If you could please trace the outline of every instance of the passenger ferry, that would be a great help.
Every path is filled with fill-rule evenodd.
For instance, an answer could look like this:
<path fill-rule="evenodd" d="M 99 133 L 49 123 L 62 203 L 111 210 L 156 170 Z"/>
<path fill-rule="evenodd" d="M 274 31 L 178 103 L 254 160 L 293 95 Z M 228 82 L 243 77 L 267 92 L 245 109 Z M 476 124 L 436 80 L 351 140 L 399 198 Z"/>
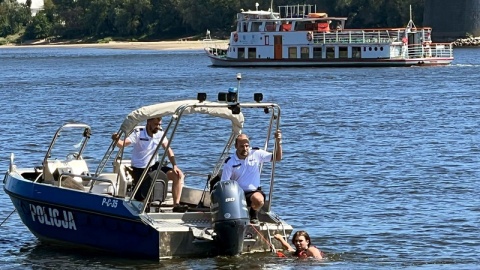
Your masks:
<path fill-rule="evenodd" d="M 294 5 L 280 6 L 278 12 L 258 10 L 258 3 L 255 11 L 247 11 L 241 10 L 237 15 L 236 31 L 231 33 L 228 45 L 221 45 L 214 40 L 209 39 L 205 46 L 205 50 L 213 66 L 234 67 L 245 66 L 253 67 L 262 66 L 311 66 L 337 67 L 413 66 L 448 65 L 453 61 L 453 43 L 433 43 L 431 39 L 431 27 L 416 27 L 411 19 L 405 28 L 345 29 L 346 17 L 330 17 L 325 13 L 316 12 L 316 5 Z"/>

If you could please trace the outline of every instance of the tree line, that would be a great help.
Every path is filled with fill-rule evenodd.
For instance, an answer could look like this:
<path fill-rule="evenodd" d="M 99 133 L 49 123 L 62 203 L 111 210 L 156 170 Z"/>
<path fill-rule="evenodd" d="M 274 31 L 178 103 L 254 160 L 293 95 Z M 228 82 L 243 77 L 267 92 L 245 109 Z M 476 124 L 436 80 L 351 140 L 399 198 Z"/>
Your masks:
<path fill-rule="evenodd" d="M 165 40 L 191 36 L 202 37 L 208 28 L 215 37 L 224 38 L 235 28 L 235 18 L 240 9 L 255 10 L 255 3 L 259 3 L 259 9 L 266 10 L 271 6 L 271 0 L 74 0 L 44 0 L 44 7 L 33 17 L 30 12 L 31 0 L 27 0 L 25 4 L 19 3 L 15 0 L 0 0 L 0 39 L 16 35 L 16 41 L 36 39 L 76 39 L 87 41 L 106 39 L 127 40 Z M 313 0 L 309 1 L 289 0 L 273 0 L 273 6 L 275 12 L 280 5 L 309 4 L 315 5 L 317 12 L 326 12 L 331 16 L 348 17 L 346 28 L 401 27 L 408 23 L 410 15 L 410 4 L 412 8 L 412 15 L 416 25 L 422 25 L 424 4 L 422 0 Z"/>

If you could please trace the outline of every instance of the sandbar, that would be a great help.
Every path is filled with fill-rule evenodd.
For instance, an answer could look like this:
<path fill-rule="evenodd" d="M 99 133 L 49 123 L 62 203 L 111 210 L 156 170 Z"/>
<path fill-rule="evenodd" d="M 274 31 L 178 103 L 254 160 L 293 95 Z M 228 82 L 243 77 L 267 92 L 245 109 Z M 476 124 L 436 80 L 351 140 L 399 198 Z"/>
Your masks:
<path fill-rule="evenodd" d="M 94 48 L 117 49 L 146 50 L 202 50 L 206 47 L 211 46 L 213 41 L 217 47 L 227 46 L 228 40 L 202 41 L 191 41 L 179 40 L 177 41 L 170 41 L 148 42 L 126 42 L 112 41 L 108 43 L 74 43 L 76 44 L 68 43 L 33 43 L 17 45 L 6 45 L 0 46 L 0 48 L 4 48 L 47 47 L 60 47 L 83 48 Z"/>

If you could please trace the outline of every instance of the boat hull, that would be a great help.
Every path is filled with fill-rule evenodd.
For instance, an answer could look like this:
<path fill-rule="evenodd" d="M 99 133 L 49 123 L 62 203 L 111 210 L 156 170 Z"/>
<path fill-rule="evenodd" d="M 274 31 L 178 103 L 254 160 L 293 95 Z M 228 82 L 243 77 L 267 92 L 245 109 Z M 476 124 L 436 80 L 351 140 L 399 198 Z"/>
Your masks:
<path fill-rule="evenodd" d="M 224 67 L 398 67 L 421 66 L 433 66 L 450 65 L 454 58 L 427 58 L 405 59 L 366 59 L 344 60 L 323 60 L 285 59 L 273 60 L 275 59 L 256 59 L 252 60 L 246 59 L 235 59 L 220 57 L 213 55 L 208 55 L 213 66 Z"/>
<path fill-rule="evenodd" d="M 197 212 L 175 213 L 161 212 L 138 215 L 140 206 L 122 198 L 57 187 L 49 184 L 37 183 L 23 178 L 19 173 L 9 171 L 5 174 L 4 183 L 4 190 L 9 196 L 23 223 L 36 237 L 42 241 L 99 253 L 158 260 L 176 257 L 203 257 L 223 254 L 225 250 L 219 250 L 219 245 L 212 236 L 211 214 L 208 210 L 199 208 Z M 278 243 L 273 243 L 265 239 L 270 239 L 273 233 L 282 233 L 289 235 L 293 230 L 291 226 L 279 219 L 275 213 L 270 212 L 260 215 L 266 221 L 260 226 L 245 226 L 243 244 L 238 243 L 233 246 L 240 247 L 241 253 L 264 252 L 269 252 L 274 244 L 279 248 Z M 198 202 L 196 195 L 201 194 L 200 190 L 185 188 L 182 196 L 186 197 L 190 195 Z"/>
<path fill-rule="evenodd" d="M 71 246 L 86 247 L 102 250 L 109 253 L 138 257 L 159 258 L 159 232 L 153 228 L 144 224 L 138 215 L 132 214 L 127 208 L 124 201 L 113 197 L 108 197 L 40 184 L 23 180 L 7 173 L 4 188 L 6 192 L 10 197 L 22 221 L 33 234 L 41 240 L 66 244 Z"/>

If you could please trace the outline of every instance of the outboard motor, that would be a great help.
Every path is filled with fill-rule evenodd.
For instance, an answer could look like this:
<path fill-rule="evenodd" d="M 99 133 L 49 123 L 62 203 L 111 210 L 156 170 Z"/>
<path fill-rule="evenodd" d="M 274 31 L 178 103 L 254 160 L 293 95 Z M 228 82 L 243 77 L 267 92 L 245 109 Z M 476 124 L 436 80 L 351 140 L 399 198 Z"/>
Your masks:
<path fill-rule="evenodd" d="M 236 181 L 229 180 L 227 181 L 220 181 L 215 184 L 211 192 L 211 203 L 210 208 L 212 215 L 212 223 L 215 234 L 215 239 L 219 255 L 235 255 L 240 254 L 243 250 L 244 237 L 247 226 L 249 223 L 249 218 L 245 196 L 243 191 Z"/>

